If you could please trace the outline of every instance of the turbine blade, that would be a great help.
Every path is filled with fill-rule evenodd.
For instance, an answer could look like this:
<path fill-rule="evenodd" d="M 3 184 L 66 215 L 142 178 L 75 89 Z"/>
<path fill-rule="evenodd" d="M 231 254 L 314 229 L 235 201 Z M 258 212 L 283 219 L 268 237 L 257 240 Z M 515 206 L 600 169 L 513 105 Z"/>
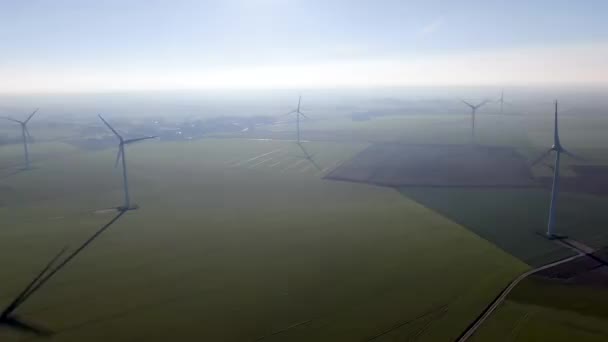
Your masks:
<path fill-rule="evenodd" d="M 122 148 L 119 147 L 119 150 L 118 150 L 115 162 L 115 168 L 117 167 L 121 157 L 122 157 Z"/>
<path fill-rule="evenodd" d="M 562 147 L 561 150 L 561 152 L 573 159 L 579 161 L 584 161 L 585 159 L 585 158 L 579 155 L 573 153 L 568 150 L 567 150 Z"/>
<path fill-rule="evenodd" d="M 487 99 L 472 107 L 476 107 L 474 108 L 477 109 L 489 102 Z"/>
<path fill-rule="evenodd" d="M 32 137 L 27 127 L 28 126 L 23 125 L 25 126 L 23 126 L 27 137 L 28 137 L 29 140 L 32 140 Z"/>
<path fill-rule="evenodd" d="M 9 117 L 0 117 L 0 119 L 3 119 L 15 122 L 22 124 L 23 122 L 20 121 Z"/>
<path fill-rule="evenodd" d="M 124 141 L 124 144 L 129 144 L 144 140 L 157 138 L 157 136 L 148 136 L 144 137 L 132 139 L 129 139 Z"/>
<path fill-rule="evenodd" d="M 548 156 L 553 150 L 554 149 L 549 149 L 544 152 L 531 163 L 530 166 L 534 166 L 540 162 Z"/>
<path fill-rule="evenodd" d="M 123 140 L 121 135 L 99 114 L 98 115 L 99 117 L 108 128 L 122 141 Z"/>
<path fill-rule="evenodd" d="M 298 113 L 305 118 L 310 120 L 310 118 L 303 113 L 301 112 Z"/>
<path fill-rule="evenodd" d="M 300 109 L 301 101 L 302 96 L 300 95 L 299 97 L 297 110 L 299 113 Z"/>
<path fill-rule="evenodd" d="M 293 110 L 289 112 L 284 114 L 282 114 L 278 117 L 288 116 L 289 115 L 297 112 L 297 110 Z"/>
<path fill-rule="evenodd" d="M 472 108 L 476 107 L 475 106 L 468 102 L 464 100 L 461 100 L 462 102 Z"/>
<path fill-rule="evenodd" d="M 34 110 L 24 122 L 24 124 L 27 124 L 30 120 L 37 112 L 40 109 L 38 108 Z"/>
<path fill-rule="evenodd" d="M 553 171 L 555 170 L 555 166 L 547 163 L 543 163 L 543 167 L 544 166 L 552 170 Z"/>

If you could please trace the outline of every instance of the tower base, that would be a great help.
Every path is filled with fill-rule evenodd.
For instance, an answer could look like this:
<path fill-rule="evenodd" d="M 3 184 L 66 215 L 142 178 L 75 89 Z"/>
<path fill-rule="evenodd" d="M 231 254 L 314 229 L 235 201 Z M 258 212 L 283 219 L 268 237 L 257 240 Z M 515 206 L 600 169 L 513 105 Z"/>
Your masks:
<path fill-rule="evenodd" d="M 135 210 L 139 209 L 139 206 L 137 204 L 133 204 L 129 206 L 120 206 L 116 207 L 116 210 L 120 212 Z"/>
<path fill-rule="evenodd" d="M 551 240 L 562 240 L 567 238 L 569 237 L 565 235 L 555 234 L 550 234 L 546 231 L 537 231 L 536 234 L 546 239 Z"/>

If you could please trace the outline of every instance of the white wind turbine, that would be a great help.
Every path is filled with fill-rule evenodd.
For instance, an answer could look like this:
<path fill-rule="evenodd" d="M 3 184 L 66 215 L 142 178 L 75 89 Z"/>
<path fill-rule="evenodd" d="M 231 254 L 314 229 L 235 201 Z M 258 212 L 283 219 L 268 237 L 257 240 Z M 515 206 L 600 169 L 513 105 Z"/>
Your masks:
<path fill-rule="evenodd" d="M 28 147 L 28 139 L 31 139 L 31 136 L 27 128 L 27 124 L 37 112 L 38 108 L 31 113 L 25 121 L 18 120 L 8 117 L 0 117 L 0 118 L 18 123 L 21 125 L 22 133 L 22 137 L 24 149 L 24 153 L 25 163 L 24 169 L 30 169 L 30 163 Z"/>
<path fill-rule="evenodd" d="M 463 104 L 464 103 L 471 108 L 471 137 L 473 142 L 475 138 L 475 123 L 476 111 L 482 106 L 484 105 L 489 101 L 485 100 L 480 103 L 476 105 L 474 105 L 466 101 L 462 100 Z"/>
<path fill-rule="evenodd" d="M 549 212 L 548 223 L 546 235 L 550 238 L 556 237 L 555 232 L 557 199 L 559 191 L 560 171 L 560 166 L 561 154 L 563 153 L 576 159 L 580 159 L 580 157 L 576 156 L 562 147 L 559 137 L 558 122 L 558 102 L 555 100 L 554 127 L 554 140 L 553 145 L 531 164 L 534 165 L 541 161 L 551 153 L 555 151 L 555 164 L 554 164 L 550 207 Z"/>
<path fill-rule="evenodd" d="M 99 117 L 110 130 L 118 137 L 119 141 L 119 148 L 118 153 L 116 158 L 115 167 L 117 167 L 120 160 L 122 160 L 123 177 L 124 197 L 124 204 L 122 207 L 118 207 L 118 210 L 123 211 L 134 209 L 138 207 L 132 207 L 131 205 L 128 186 L 127 169 L 125 149 L 125 145 L 148 139 L 156 138 L 156 136 L 147 136 L 139 138 L 129 139 L 125 140 L 100 114 Z"/>
<path fill-rule="evenodd" d="M 504 100 L 504 90 L 505 89 L 501 90 L 501 94 L 500 98 L 496 101 L 500 103 L 500 112 L 501 116 L 503 114 Z"/>
<path fill-rule="evenodd" d="M 296 115 L 296 120 L 297 140 L 298 145 L 300 142 L 300 116 L 305 117 L 303 118 L 310 119 L 303 113 L 302 113 L 300 109 L 301 105 L 301 96 L 299 96 L 298 104 L 297 109 L 295 109 L 283 115 L 297 114 Z"/>

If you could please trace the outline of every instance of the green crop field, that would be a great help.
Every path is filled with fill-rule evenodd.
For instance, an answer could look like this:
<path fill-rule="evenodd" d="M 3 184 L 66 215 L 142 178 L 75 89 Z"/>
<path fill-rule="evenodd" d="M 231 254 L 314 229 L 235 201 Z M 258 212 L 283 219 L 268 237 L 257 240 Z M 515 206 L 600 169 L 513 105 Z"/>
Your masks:
<path fill-rule="evenodd" d="M 295 144 L 283 142 L 222 139 L 180 143 L 144 143 L 127 148 L 133 197 L 142 208 L 126 214 L 69 266 L 18 311 L 21 318 L 53 328 L 57 333 L 52 340 L 63 341 L 143 339 L 147 340 L 188 339 L 225 341 L 278 340 L 386 340 L 416 335 L 427 340 L 456 337 L 507 282 L 527 266 L 465 229 L 389 189 L 321 180 L 323 169 L 339 164 L 367 145 L 351 143 L 308 143 L 304 145 L 319 167 L 314 167 Z M 87 152 L 58 144 L 33 148 L 36 169 L 4 177 L 1 181 L 3 229 L 0 233 L 2 280 L 1 302 L 6 304 L 46 261 L 64 245 L 74 247 L 113 216 L 98 210 L 121 204 L 120 174 L 113 168 L 114 150 Z M 11 163 L 19 161 L 15 146 L 4 147 L 1 155 Z M 22 335 L 0 329 L 4 340 L 19 339 Z"/>
<path fill-rule="evenodd" d="M 458 336 L 508 283 L 531 266 L 569 254 L 535 234 L 544 229 L 549 196 L 547 190 L 489 189 L 395 189 L 324 180 L 323 175 L 375 142 L 391 141 L 411 143 L 468 143 L 469 131 L 467 116 L 429 116 L 383 117 L 369 122 L 351 122 L 342 118 L 305 122 L 303 151 L 294 142 L 224 137 L 180 142 L 147 142 L 127 147 L 131 192 L 140 209 L 126 214 L 18 311 L 19 317 L 55 330 L 54 341 L 106 340 L 315 341 L 341 341 L 450 340 Z M 43 265 L 66 244 L 72 250 L 115 215 L 105 209 L 122 204 L 121 170 L 113 168 L 116 149 L 89 151 L 59 142 L 32 144 L 33 171 L 13 173 L 22 162 L 21 145 L 0 146 L 0 245 L 2 275 L 0 304 L 6 305 Z M 478 143 L 516 146 L 520 152 L 532 158 L 551 142 L 550 121 L 540 118 L 486 116 L 479 119 Z M 600 246 L 606 237 L 601 230 L 605 200 L 597 196 L 563 194 L 559 229 Z M 591 139 L 601 140 L 597 122 L 590 126 L 564 120 L 579 131 L 563 135 L 564 145 L 603 163 L 603 152 L 593 148 L 577 135 L 587 131 Z M 12 341 L 30 337 L 1 328 L 0 338 Z M 293 126 L 274 128 L 285 135 L 293 133 Z M 549 174 L 541 166 L 534 173 Z"/>
<path fill-rule="evenodd" d="M 603 288 L 577 285 L 553 283 L 536 279 L 525 279 L 512 293 L 507 300 L 482 327 L 473 337 L 472 341 L 537 341 L 541 340 L 562 341 L 605 341 L 608 337 L 608 314 L 605 309 L 608 304 L 608 292 Z"/>

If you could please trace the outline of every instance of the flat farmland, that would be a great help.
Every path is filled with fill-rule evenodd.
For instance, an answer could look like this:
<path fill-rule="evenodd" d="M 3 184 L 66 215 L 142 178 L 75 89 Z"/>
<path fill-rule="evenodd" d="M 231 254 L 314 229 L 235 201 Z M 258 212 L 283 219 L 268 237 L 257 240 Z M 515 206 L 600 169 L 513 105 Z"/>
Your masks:
<path fill-rule="evenodd" d="M 179 143 L 143 143 L 127 149 L 132 196 L 141 209 L 127 213 L 79 257 L 17 312 L 21 318 L 56 330 L 52 341 L 128 340 L 291 341 L 331 341 L 416 339 L 423 340 L 454 339 L 510 279 L 525 270 L 527 266 L 468 230 L 388 188 L 323 180 L 323 175 L 369 146 L 365 143 L 305 143 L 302 148 L 290 142 L 237 139 L 210 139 Z M 72 249 L 113 216 L 102 209 L 118 205 L 121 200 L 120 172 L 113 168 L 115 149 L 89 152 L 58 144 L 49 147 L 39 146 L 39 151 L 52 150 L 52 157 L 35 159 L 35 170 L 7 175 L 0 180 L 2 228 L 0 239 L 2 279 L 1 303 L 6 305 L 48 259 L 66 244 Z M 0 335 L 3 341 L 23 340 L 30 337 L 2 329 Z M 0 153 L 8 165 L 18 162 L 18 153 Z"/>
<path fill-rule="evenodd" d="M 475 145 L 416 145 L 389 143 L 373 144 L 348 162 L 342 164 L 328 175 L 328 179 L 367 183 L 395 187 L 405 186 L 424 187 L 533 187 L 538 186 L 534 180 L 526 159 L 515 150 L 511 148 Z"/>
<path fill-rule="evenodd" d="M 541 340 L 566 341 L 578 340 L 591 341 L 604 341 L 608 336 L 608 314 L 605 309 L 608 304 L 608 292 L 605 287 L 608 282 L 608 267 L 606 261 L 607 250 L 596 251 L 590 256 L 582 256 L 569 262 L 539 272 L 521 282 L 507 298 L 507 299 L 488 321 L 473 336 L 472 341 L 483 341 L 487 340 L 500 341 L 522 340 L 527 341 Z"/>

